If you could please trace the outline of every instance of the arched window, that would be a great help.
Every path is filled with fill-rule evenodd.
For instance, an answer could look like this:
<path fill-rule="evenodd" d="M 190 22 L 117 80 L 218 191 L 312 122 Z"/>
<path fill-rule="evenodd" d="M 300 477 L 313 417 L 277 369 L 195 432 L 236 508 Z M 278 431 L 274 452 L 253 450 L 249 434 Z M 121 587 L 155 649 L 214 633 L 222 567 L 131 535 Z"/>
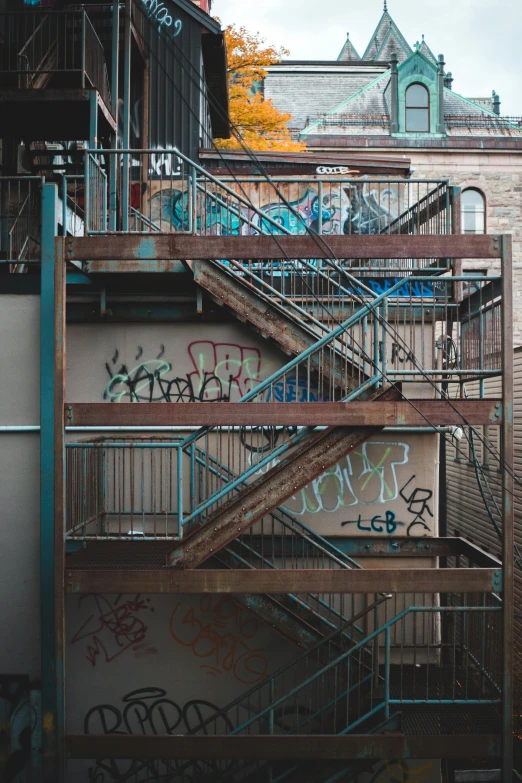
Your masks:
<path fill-rule="evenodd" d="M 485 231 L 485 199 L 481 192 L 473 188 L 469 188 L 462 192 L 461 201 L 462 227 L 462 233 L 467 234 L 483 234 Z"/>
<path fill-rule="evenodd" d="M 427 88 L 421 84 L 416 83 L 409 86 L 406 91 L 406 132 L 429 132 L 430 128 L 429 119 L 429 93 Z"/>

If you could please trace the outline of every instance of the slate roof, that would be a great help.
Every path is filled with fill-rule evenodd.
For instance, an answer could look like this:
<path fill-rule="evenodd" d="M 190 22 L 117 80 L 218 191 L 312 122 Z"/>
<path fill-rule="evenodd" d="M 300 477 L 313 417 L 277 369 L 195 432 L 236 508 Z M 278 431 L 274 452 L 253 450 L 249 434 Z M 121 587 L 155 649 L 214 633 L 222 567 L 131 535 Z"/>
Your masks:
<path fill-rule="evenodd" d="M 399 62 L 407 58 L 412 52 L 411 48 L 390 15 L 387 10 L 385 10 L 370 40 L 362 59 L 367 61 L 370 60 L 379 60 L 378 53 L 382 50 L 385 40 L 392 34 L 397 47 L 395 50 L 398 56 Z"/>
<path fill-rule="evenodd" d="M 402 36 L 398 36 L 396 29 L 391 25 L 376 56 L 376 60 L 389 62 L 392 53 L 397 53 L 397 58 L 399 63 L 404 61 L 411 54 L 411 50 L 409 51 L 405 48 L 402 40 Z"/>
<path fill-rule="evenodd" d="M 400 64 L 417 52 L 431 64 L 438 66 L 438 60 L 422 35 L 422 41 L 411 48 L 388 12 L 385 1 L 384 11 L 361 59 L 348 34 L 337 61 L 313 62 L 282 62 L 270 69 L 264 83 L 264 94 L 280 110 L 292 114 L 289 127 L 302 130 L 303 135 L 318 133 L 352 135 L 365 135 L 379 133 L 389 134 L 390 94 L 388 64 L 394 51 Z M 483 99 L 476 103 L 445 87 L 444 104 L 448 135 L 503 136 L 509 135 L 518 136 L 522 134 L 522 128 L 498 117 L 491 110 L 494 104 Z M 315 122 L 322 116 L 327 116 L 325 121 Z M 335 115 L 341 115 L 336 123 Z"/>
<path fill-rule="evenodd" d="M 390 71 L 386 71 L 349 98 L 343 101 L 325 115 L 325 121 L 318 120 L 302 130 L 302 134 L 349 135 L 364 135 L 379 133 L 389 134 L 389 92 Z M 481 106 L 445 87 L 444 92 L 444 113 L 449 122 L 448 135 L 457 136 L 463 135 L 490 136 L 522 136 L 522 128 L 514 125 Z M 368 116 L 368 125 L 350 123 L 350 115 L 361 122 L 364 115 Z M 451 127 L 451 119 L 458 123 L 459 116 L 466 118 L 461 125 Z M 388 121 L 384 119 L 382 115 L 387 115 Z"/>
<path fill-rule="evenodd" d="M 344 73 L 319 71 L 315 72 L 301 72 L 297 71 L 285 73 L 275 70 L 270 72 L 264 83 L 264 91 L 265 99 L 271 99 L 273 103 L 280 111 L 289 112 L 292 116 L 288 126 L 296 128 L 303 128 L 308 120 L 315 120 L 317 115 L 326 113 L 350 96 L 355 94 L 375 78 L 375 73 L 351 72 Z"/>
<path fill-rule="evenodd" d="M 422 36 L 422 42 L 419 50 L 426 58 L 432 62 L 437 65 L 438 64 L 438 60 L 435 56 L 430 48 L 425 42 L 424 33 Z"/>
<path fill-rule="evenodd" d="M 352 43 L 349 38 L 349 33 L 347 33 L 347 37 L 342 49 L 337 59 L 338 61 L 345 62 L 349 62 L 360 61 L 360 56 Z"/>

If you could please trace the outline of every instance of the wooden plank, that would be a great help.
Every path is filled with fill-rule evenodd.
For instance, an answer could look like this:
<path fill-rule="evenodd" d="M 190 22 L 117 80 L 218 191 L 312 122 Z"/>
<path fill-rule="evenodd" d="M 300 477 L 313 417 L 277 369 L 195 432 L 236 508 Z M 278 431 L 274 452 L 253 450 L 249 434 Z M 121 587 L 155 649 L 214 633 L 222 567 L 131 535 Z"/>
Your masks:
<path fill-rule="evenodd" d="M 499 237 L 486 235 L 420 235 L 414 236 L 392 235 L 351 235 L 314 237 L 309 235 L 210 236 L 197 236 L 177 234 L 148 234 L 144 235 L 115 235 L 66 238 L 66 259 L 86 261 L 88 271 L 92 273 L 102 273 L 110 270 L 101 262 L 110 261 L 112 265 L 110 271 L 147 271 L 147 260 L 233 259 L 324 258 L 351 258 L 368 259 L 377 258 L 400 259 L 437 258 L 499 258 L 501 254 Z"/>
<path fill-rule="evenodd" d="M 464 757 L 497 758 L 500 751 L 500 736 L 495 734 L 473 735 L 371 735 L 251 736 L 204 736 L 107 734 L 109 735 L 68 735 L 66 742 L 68 759 L 97 759 L 110 758 L 143 759 L 174 758 L 186 760 L 214 759 L 229 760 L 282 760 L 286 759 L 305 760 L 333 760 L 411 758 L 430 759 Z"/>
<path fill-rule="evenodd" d="M 462 426 L 464 422 L 474 425 L 501 424 L 500 400 L 494 399 L 480 400 L 456 400 L 452 401 L 423 399 L 408 401 L 370 401 L 301 403 L 297 402 L 265 403 L 189 402 L 175 403 L 67 403 L 66 408 L 67 424 L 78 426 L 270 426 L 407 426 L 448 425 Z"/>
<path fill-rule="evenodd" d="M 131 570 L 73 569 L 68 570 L 66 562 L 66 593 L 117 593 L 138 592 L 156 594 L 212 594 L 229 593 L 233 594 L 322 593 L 361 593 L 384 592 L 397 593 L 418 592 L 420 584 L 424 593 L 437 592 L 491 592 L 499 571 L 491 568 L 429 569 L 421 568 L 341 570 L 325 569 L 254 569 L 250 570 L 168 569 L 160 567 L 156 570 Z M 146 542 L 136 543 L 139 548 L 146 547 Z M 69 562 L 73 563 L 74 555 Z"/>

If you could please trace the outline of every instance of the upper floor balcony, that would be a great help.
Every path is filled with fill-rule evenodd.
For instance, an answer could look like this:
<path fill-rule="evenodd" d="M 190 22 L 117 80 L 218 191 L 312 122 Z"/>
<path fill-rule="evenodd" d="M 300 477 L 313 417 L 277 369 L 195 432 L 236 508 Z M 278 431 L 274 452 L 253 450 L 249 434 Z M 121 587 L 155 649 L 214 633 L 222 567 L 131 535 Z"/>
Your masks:
<path fill-rule="evenodd" d="M 84 139 L 89 137 L 90 117 L 93 111 L 92 100 L 102 124 L 101 129 L 115 127 L 111 112 L 111 93 L 104 49 L 89 17 L 85 10 L 36 10 L 0 14 L 0 103 L 1 107 L 0 136 L 30 139 Z"/>

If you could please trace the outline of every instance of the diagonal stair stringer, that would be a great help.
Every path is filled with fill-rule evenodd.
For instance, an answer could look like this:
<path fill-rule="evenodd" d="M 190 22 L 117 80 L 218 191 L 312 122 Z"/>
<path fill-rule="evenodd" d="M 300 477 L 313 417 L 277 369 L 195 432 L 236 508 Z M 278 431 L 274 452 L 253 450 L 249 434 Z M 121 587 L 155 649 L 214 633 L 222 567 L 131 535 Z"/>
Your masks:
<path fill-rule="evenodd" d="M 257 522 L 266 514 L 282 504 L 314 479 L 336 464 L 344 457 L 372 436 L 382 430 L 383 426 L 367 427 L 347 427 L 340 426 L 328 428 L 314 435 L 301 444 L 289 455 L 223 505 L 203 523 L 185 538 L 167 555 L 167 565 L 183 568 L 196 568 Z M 376 393 L 372 399 L 399 399 L 401 395 L 396 388 L 392 387 Z"/>

